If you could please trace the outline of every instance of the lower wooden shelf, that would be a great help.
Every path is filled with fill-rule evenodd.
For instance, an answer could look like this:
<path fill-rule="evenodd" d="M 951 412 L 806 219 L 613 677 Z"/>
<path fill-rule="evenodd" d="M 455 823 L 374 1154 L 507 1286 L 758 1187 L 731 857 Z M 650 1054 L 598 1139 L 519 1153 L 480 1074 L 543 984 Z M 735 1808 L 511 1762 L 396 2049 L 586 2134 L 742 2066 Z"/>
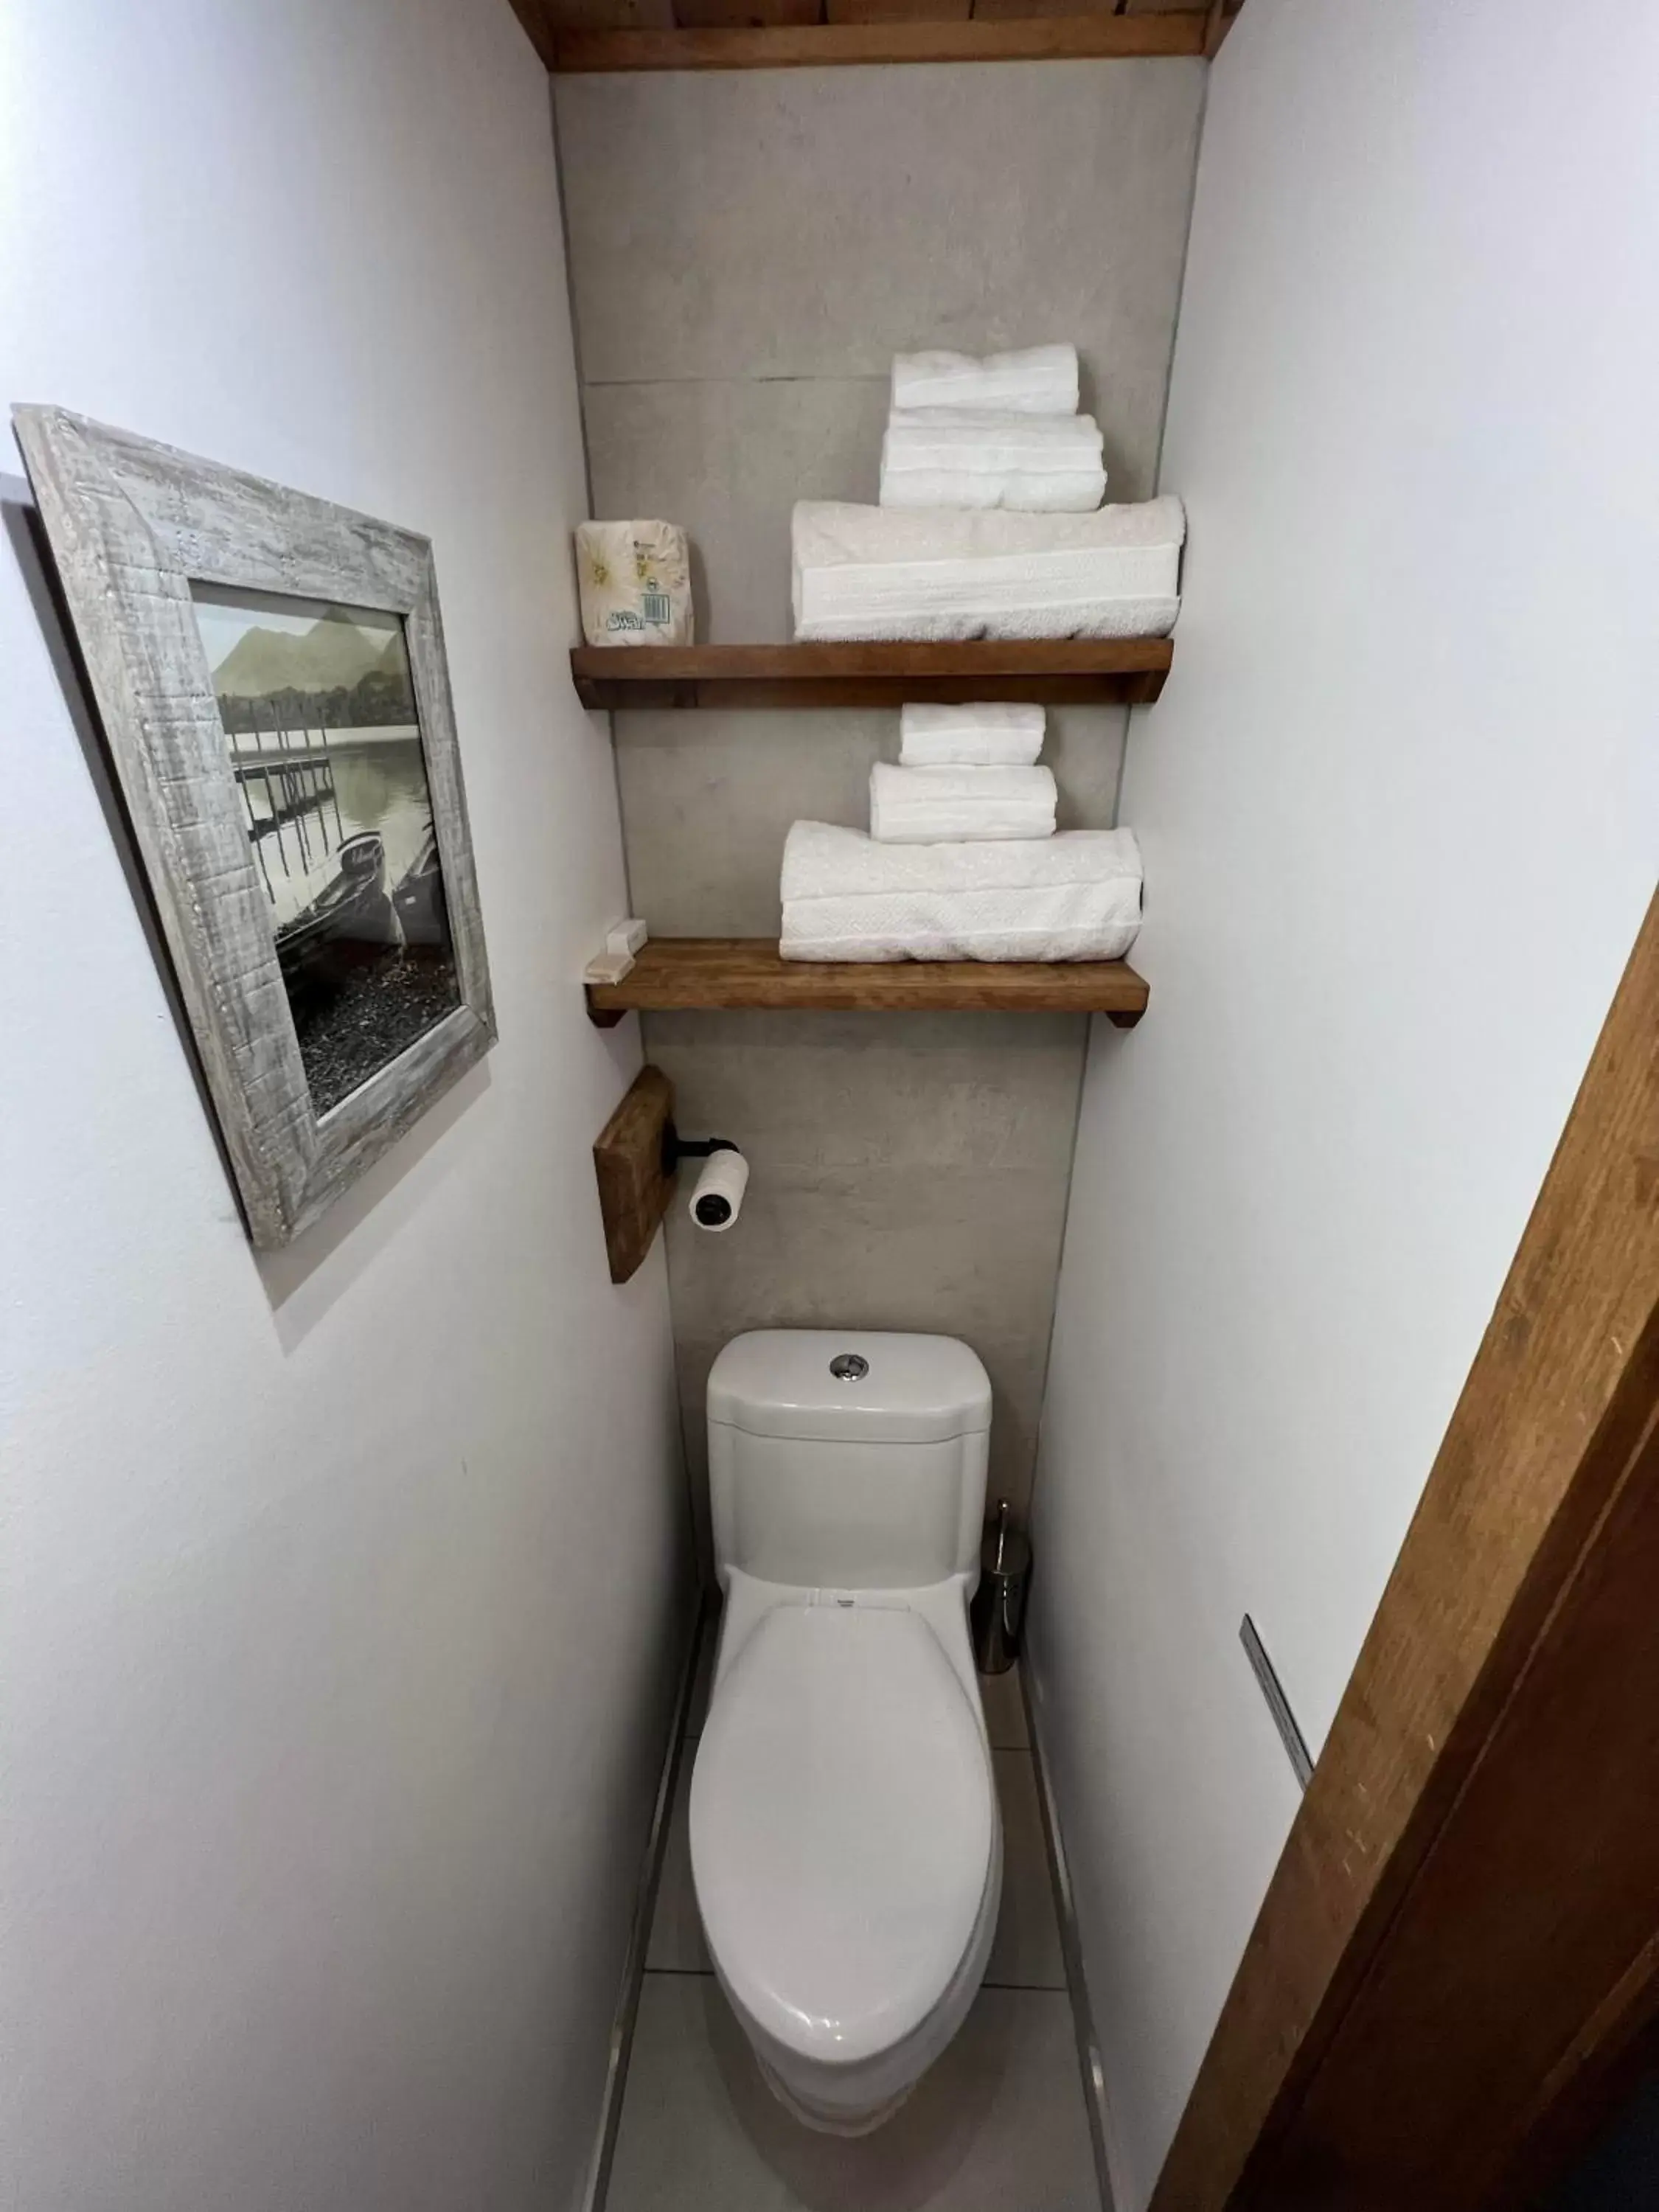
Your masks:
<path fill-rule="evenodd" d="M 582 705 L 599 708 L 896 708 L 908 702 L 1149 704 L 1158 699 L 1172 662 L 1173 643 L 1168 636 L 1063 641 L 976 641 L 957 643 L 861 643 L 576 647 L 570 653 L 573 678 Z"/>
<path fill-rule="evenodd" d="M 641 950 L 630 973 L 619 983 L 586 986 L 589 1017 L 598 1027 L 613 1027 L 627 1012 L 755 1009 L 844 1011 L 969 1011 L 1100 1012 L 1122 1029 L 1134 1026 L 1148 1005 L 1149 987 L 1125 962 L 1072 963 L 918 962 L 821 963 L 783 960 L 770 939 L 665 939 L 650 940 Z"/>

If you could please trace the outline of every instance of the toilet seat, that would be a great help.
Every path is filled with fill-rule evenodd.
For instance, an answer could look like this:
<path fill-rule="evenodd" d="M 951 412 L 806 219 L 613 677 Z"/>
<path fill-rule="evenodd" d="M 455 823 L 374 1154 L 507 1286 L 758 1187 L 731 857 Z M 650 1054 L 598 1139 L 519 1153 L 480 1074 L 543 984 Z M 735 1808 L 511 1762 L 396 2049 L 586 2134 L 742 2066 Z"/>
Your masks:
<path fill-rule="evenodd" d="M 941 2003 L 981 1933 L 998 1833 L 992 1780 L 981 1723 L 938 1637 L 922 1614 L 874 1596 L 778 1605 L 766 1612 L 723 1674 L 697 1752 L 690 1797 L 690 1847 L 695 1885 L 710 1950 L 728 1992 L 780 2049 L 837 2068 L 893 2050 Z"/>

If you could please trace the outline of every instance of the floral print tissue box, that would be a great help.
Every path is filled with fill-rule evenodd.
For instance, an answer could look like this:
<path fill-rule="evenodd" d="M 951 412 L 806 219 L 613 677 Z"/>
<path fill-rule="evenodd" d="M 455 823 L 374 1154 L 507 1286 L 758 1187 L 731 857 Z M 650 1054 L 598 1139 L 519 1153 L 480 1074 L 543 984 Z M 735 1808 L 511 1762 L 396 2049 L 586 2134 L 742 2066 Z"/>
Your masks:
<path fill-rule="evenodd" d="M 591 521 L 578 526 L 575 535 L 580 597 L 584 636 L 592 646 L 646 645 L 684 646 L 693 643 L 695 629 L 686 534 L 679 526 L 659 520 Z"/>

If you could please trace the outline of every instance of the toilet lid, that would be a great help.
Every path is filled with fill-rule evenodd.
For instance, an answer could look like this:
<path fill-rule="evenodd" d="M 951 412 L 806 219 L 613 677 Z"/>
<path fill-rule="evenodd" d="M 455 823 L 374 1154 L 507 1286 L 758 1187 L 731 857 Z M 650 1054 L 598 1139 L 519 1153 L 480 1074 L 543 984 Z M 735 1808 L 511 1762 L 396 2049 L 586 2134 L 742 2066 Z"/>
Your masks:
<path fill-rule="evenodd" d="M 830 1603 L 776 1607 L 764 1616 L 720 1680 L 697 1753 L 690 1802 L 690 1850 L 696 1892 L 711 1952 L 733 1996 L 766 2032 L 801 2055 L 848 2063 L 890 2047 L 919 2025 L 941 1998 L 970 1946 L 993 1857 L 994 1809 L 988 1760 L 976 1716 L 937 1638 L 920 1614 L 895 1607 Z"/>

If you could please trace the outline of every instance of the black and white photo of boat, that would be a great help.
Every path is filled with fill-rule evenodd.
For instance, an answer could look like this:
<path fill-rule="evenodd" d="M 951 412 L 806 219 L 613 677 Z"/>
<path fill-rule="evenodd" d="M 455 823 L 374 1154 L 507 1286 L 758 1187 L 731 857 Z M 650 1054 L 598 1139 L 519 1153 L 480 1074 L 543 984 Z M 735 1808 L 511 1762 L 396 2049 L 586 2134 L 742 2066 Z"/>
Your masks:
<path fill-rule="evenodd" d="M 377 957 L 381 950 L 398 942 L 392 903 L 386 887 L 385 841 L 377 831 L 362 831 L 347 839 L 333 854 L 338 871 L 323 891 L 276 935 L 279 963 L 290 990 L 309 971 L 335 958 L 358 961 Z"/>
<path fill-rule="evenodd" d="M 392 896 L 394 908 L 407 945 L 432 945 L 448 941 L 448 925 L 435 833 L 429 831 L 421 854 Z"/>
<path fill-rule="evenodd" d="M 315 1111 L 323 1115 L 459 1004 L 459 991 L 420 731 L 400 617 L 379 611 L 197 586 L 192 593 L 252 852 L 270 908 L 274 940 Z"/>

